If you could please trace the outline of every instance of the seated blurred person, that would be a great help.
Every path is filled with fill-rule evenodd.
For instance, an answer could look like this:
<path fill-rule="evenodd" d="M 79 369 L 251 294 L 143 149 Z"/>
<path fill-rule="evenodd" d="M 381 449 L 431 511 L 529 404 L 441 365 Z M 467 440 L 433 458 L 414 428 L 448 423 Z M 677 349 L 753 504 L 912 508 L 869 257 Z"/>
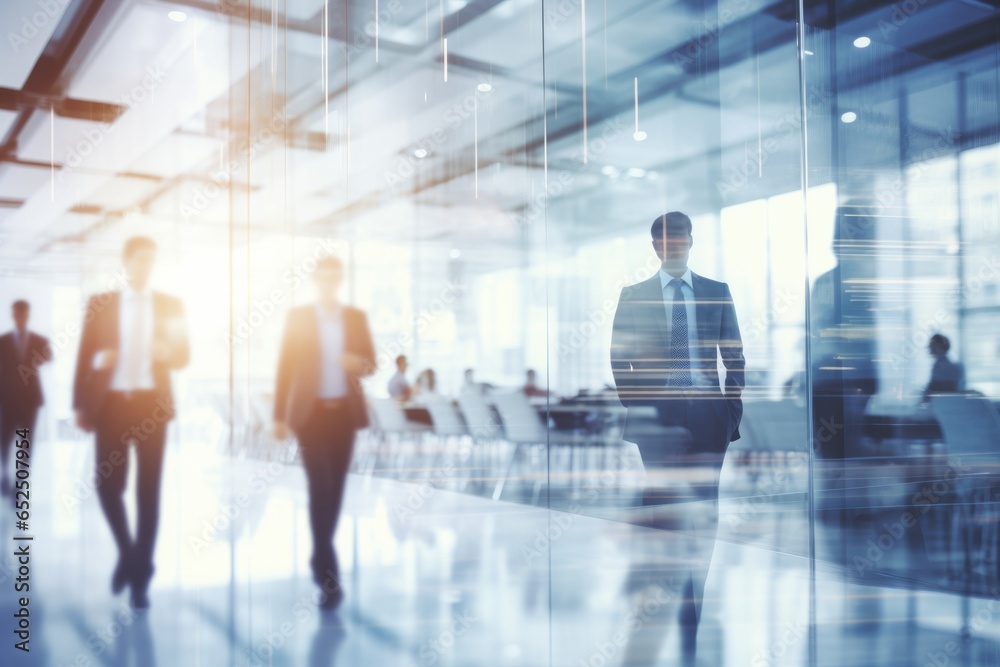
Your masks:
<path fill-rule="evenodd" d="M 436 375 L 433 369 L 427 368 L 419 373 L 416 380 L 413 395 L 417 398 L 426 398 L 438 395 L 436 388 Z"/>
<path fill-rule="evenodd" d="M 464 381 L 461 390 L 462 393 L 484 394 L 495 388 L 493 385 L 486 383 L 480 383 L 475 381 L 474 376 L 474 371 L 471 367 L 464 371 Z"/>
<path fill-rule="evenodd" d="M 522 389 L 523 393 L 528 397 L 544 397 L 548 396 L 550 392 L 537 386 L 537 375 L 535 370 L 529 369 L 526 373 L 526 382 Z"/>
<path fill-rule="evenodd" d="M 407 356 L 403 355 L 399 355 L 396 359 L 397 372 L 391 377 L 388 383 L 388 392 L 391 398 L 401 401 L 408 401 L 411 397 L 412 393 L 412 389 L 405 376 L 408 366 Z"/>
<path fill-rule="evenodd" d="M 950 340 L 940 333 L 933 335 L 930 339 L 928 347 L 930 353 L 935 359 L 932 369 L 930 379 L 923 393 L 922 402 L 927 403 L 932 395 L 964 391 L 964 368 L 961 364 L 950 360 L 947 355 L 950 349 Z"/>

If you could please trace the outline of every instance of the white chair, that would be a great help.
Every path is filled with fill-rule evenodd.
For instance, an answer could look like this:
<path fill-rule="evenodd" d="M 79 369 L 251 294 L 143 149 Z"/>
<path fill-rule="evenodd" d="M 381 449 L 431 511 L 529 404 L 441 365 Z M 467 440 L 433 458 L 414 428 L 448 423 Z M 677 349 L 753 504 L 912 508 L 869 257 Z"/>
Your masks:
<path fill-rule="evenodd" d="M 809 434 L 807 433 L 806 408 L 790 400 L 780 401 L 746 401 L 740 427 L 741 432 L 746 430 L 755 451 L 764 451 L 778 456 L 794 453 L 806 454 L 808 448 Z"/>
<path fill-rule="evenodd" d="M 458 399 L 459 406 L 464 418 L 468 433 L 477 440 L 496 440 L 501 434 L 500 424 L 482 395 L 469 392 L 461 394 Z"/>
<path fill-rule="evenodd" d="M 985 576 L 996 577 L 998 573 L 997 554 L 1000 538 L 998 527 L 1000 518 L 995 499 L 1000 476 L 997 471 L 1000 460 L 1000 416 L 989 398 L 970 394 L 932 395 L 931 407 L 941 429 L 947 448 L 948 470 L 959 476 L 945 480 L 949 488 L 954 489 L 959 499 L 958 527 L 965 550 L 966 576 L 978 568 L 991 569 Z"/>
<path fill-rule="evenodd" d="M 382 433 L 393 434 L 417 435 L 432 432 L 432 426 L 408 420 L 404 410 L 400 403 L 393 399 L 370 399 L 369 404 L 371 408 L 379 429 Z"/>
<path fill-rule="evenodd" d="M 730 445 L 728 459 L 737 469 L 744 468 L 748 485 L 729 499 L 739 504 L 744 501 L 790 502 L 803 508 L 807 500 L 808 449 L 809 435 L 807 429 L 806 408 L 789 399 L 778 401 L 745 401 L 742 419 L 739 427 L 741 439 Z M 775 484 L 771 475 L 780 468 L 787 473 L 779 486 Z"/>
<path fill-rule="evenodd" d="M 407 450 L 418 456 L 423 454 L 421 446 L 424 436 L 432 432 L 432 426 L 408 420 L 401 404 L 393 399 L 369 399 L 368 403 L 375 421 L 390 467 L 400 475 L 408 470 L 415 474 L 424 464 L 413 466 L 407 464 Z"/>
<path fill-rule="evenodd" d="M 440 437 L 464 436 L 469 434 L 469 430 L 461 415 L 450 398 L 444 397 L 430 397 L 423 403 L 430 414 L 434 433 Z"/>
<path fill-rule="evenodd" d="M 985 462 L 995 463 L 1000 456 L 1000 419 L 994 406 L 988 397 L 969 395 L 953 394 L 931 396 L 931 407 L 946 441 L 950 458 L 966 458 L 973 465 Z"/>
<path fill-rule="evenodd" d="M 521 391 L 510 393 L 496 394 L 491 397 L 501 418 L 505 439 L 515 445 L 506 473 L 500 479 L 494 493 L 494 499 L 499 499 L 505 483 L 508 478 L 517 458 L 518 448 L 523 445 L 530 446 L 537 446 L 543 449 L 548 445 L 559 447 L 570 446 L 569 468 L 570 477 L 573 477 L 574 459 L 574 445 L 584 444 L 585 439 L 575 434 L 548 429 L 536 409 Z M 533 494 L 536 498 L 541 488 L 542 478 L 538 478 Z"/>

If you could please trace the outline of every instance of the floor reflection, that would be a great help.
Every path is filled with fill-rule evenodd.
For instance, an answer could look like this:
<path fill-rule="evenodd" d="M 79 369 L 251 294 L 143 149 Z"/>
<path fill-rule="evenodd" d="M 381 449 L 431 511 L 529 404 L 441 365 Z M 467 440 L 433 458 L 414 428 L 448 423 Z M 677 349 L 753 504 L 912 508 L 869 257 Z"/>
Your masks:
<path fill-rule="evenodd" d="M 269 468 L 267 487 L 228 520 L 220 520 L 230 498 L 250 487 L 270 463 L 216 458 L 204 448 L 171 446 L 166 469 L 163 522 L 150 610 L 138 614 L 109 592 L 111 554 L 96 499 L 78 488 L 91 462 L 81 443 L 58 441 L 38 450 L 36 484 L 39 494 L 32 522 L 39 527 L 32 568 L 32 653 L 15 656 L 9 638 L 0 649 L 0 663 L 35 665 L 399 665 L 406 667 L 428 665 L 809 665 L 809 568 L 805 506 L 793 491 L 801 471 L 791 464 L 783 474 L 750 472 L 727 463 L 723 471 L 718 539 L 714 540 L 685 525 L 648 527 L 635 500 L 636 470 L 626 462 L 613 483 L 597 473 L 621 452 L 554 453 L 552 470 L 540 476 L 529 467 L 540 452 L 484 448 L 466 461 L 448 461 L 449 452 L 428 445 L 422 454 L 395 450 L 391 470 L 380 452 L 374 475 L 364 469 L 364 450 L 350 479 L 337 549 L 343 556 L 345 601 L 334 613 L 320 610 L 308 567 L 309 540 L 304 479 L 293 461 Z M 817 562 L 816 655 L 818 665 L 991 665 L 999 663 L 1000 596 L 968 598 L 913 585 L 900 578 L 850 576 L 831 559 Z M 671 572 L 705 560 L 699 555 L 706 539 L 714 546 L 694 661 L 684 662 L 678 608 L 686 592 Z M 11 560 L 5 556 L 1 618 L 12 619 Z M 844 536 L 819 523 L 817 541 L 843 549 Z M 511 471 L 502 500 L 492 499 L 499 471 Z M 539 499 L 551 505 L 577 503 L 573 514 L 546 508 Z M 892 558 L 906 558 L 913 546 L 903 539 Z M 862 546 L 861 532 L 847 541 L 849 553 Z M 427 482 L 428 471 L 443 469 L 450 474 Z M 743 504 L 756 483 L 761 499 Z M 3 523 L 0 538 L 10 541 L 10 526 Z"/>

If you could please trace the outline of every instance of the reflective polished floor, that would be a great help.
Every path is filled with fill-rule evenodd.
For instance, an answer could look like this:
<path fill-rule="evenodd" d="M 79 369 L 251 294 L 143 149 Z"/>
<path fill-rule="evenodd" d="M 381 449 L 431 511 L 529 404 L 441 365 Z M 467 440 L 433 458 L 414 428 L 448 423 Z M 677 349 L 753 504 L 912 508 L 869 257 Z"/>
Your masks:
<path fill-rule="evenodd" d="M 454 474 L 433 484 L 381 475 L 370 448 L 360 442 L 337 537 L 347 599 L 337 612 L 320 612 L 308 569 L 309 539 L 304 478 L 297 464 L 276 453 L 269 461 L 231 459 L 205 445 L 170 443 L 150 610 L 137 613 L 108 590 L 115 554 L 93 490 L 91 444 L 83 439 L 39 443 L 32 462 L 31 653 L 13 651 L 13 549 L 4 548 L 2 593 L 2 665 L 400 665 L 681 665 L 671 583 L 653 578 L 640 587 L 628 584 L 637 567 L 677 556 L 676 543 L 694 537 L 632 525 L 596 504 L 585 516 L 471 492 L 470 468 L 436 461 Z M 841 570 L 819 560 L 815 574 L 816 625 L 810 641 L 810 570 L 807 556 L 775 545 L 804 543 L 808 524 L 802 511 L 774 497 L 756 504 L 751 516 L 726 494 L 746 482 L 728 463 L 723 479 L 720 528 L 708 582 L 696 658 L 699 665 L 994 665 L 1000 663 L 1000 597 L 968 599 L 949 594 L 849 582 Z M 512 469 L 511 451 L 500 449 L 484 465 Z M 11 512 L 3 512 L 1 539 L 11 545 Z M 575 461 L 576 471 L 596 462 Z"/>

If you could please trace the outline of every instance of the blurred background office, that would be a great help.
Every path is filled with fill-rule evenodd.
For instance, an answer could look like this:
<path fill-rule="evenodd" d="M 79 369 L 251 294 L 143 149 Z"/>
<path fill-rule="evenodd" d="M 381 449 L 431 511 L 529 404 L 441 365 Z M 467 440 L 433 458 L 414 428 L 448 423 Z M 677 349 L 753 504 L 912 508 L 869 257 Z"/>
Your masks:
<path fill-rule="evenodd" d="M 519 665 L 679 664 L 679 643 L 669 583 L 657 575 L 691 539 L 716 540 L 698 635 L 698 661 L 713 665 L 993 665 L 1000 661 L 1000 541 L 998 497 L 1000 362 L 1000 7 L 991 0 L 681 0 L 6 0 L 0 7 L 6 42 L 0 63 L 0 313 L 20 298 L 31 302 L 31 330 L 49 339 L 54 361 L 39 367 L 46 397 L 32 435 L 32 653 L 3 653 L 3 664 L 254 664 Z M 743 423 L 721 470 L 718 537 L 651 520 L 642 492 L 650 483 L 635 446 L 625 440 L 608 356 L 620 289 L 653 276 L 660 266 L 649 242 L 649 222 L 666 211 L 684 211 L 694 222 L 690 268 L 731 288 L 747 357 Z M 87 295 L 121 288 L 120 244 L 136 233 L 153 237 L 160 250 L 152 285 L 183 300 L 191 342 L 191 365 L 174 377 L 178 416 L 169 429 L 151 610 L 137 614 L 107 592 L 109 554 L 89 440 L 73 426 L 70 389 Z M 312 604 L 306 483 L 294 444 L 271 437 L 272 392 L 285 313 L 313 299 L 310 274 L 330 254 L 346 267 L 341 300 L 367 313 L 379 368 L 364 384 L 373 425 L 359 434 L 336 538 L 346 598 L 333 615 Z M 10 619 L 17 600 L 4 582 L 0 617 Z M 688 489 L 695 470 L 656 483 Z M 0 537 L 11 539 L 14 516 L 0 511 Z M 4 556 L 0 579 L 9 582 L 15 566 Z"/>

